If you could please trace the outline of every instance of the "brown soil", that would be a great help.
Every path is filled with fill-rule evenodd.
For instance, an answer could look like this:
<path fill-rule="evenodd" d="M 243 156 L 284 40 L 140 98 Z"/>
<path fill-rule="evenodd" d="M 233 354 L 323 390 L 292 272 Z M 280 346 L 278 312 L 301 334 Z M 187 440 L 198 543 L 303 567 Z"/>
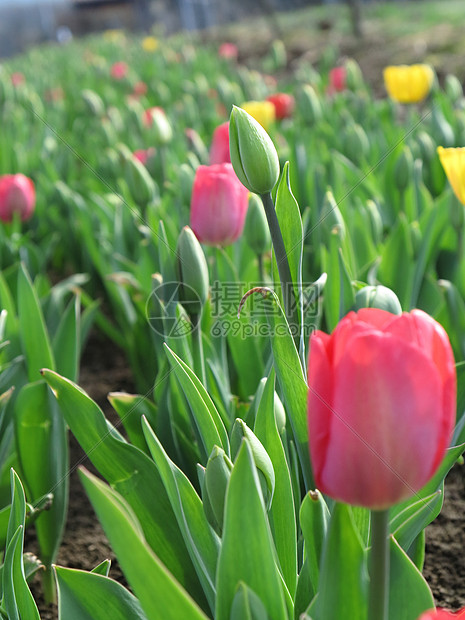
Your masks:
<path fill-rule="evenodd" d="M 455 609 L 465 605 L 465 561 L 463 553 L 465 546 L 465 530 L 464 526 L 465 502 L 464 467 L 456 465 L 447 478 L 444 507 L 438 518 L 426 529 L 426 556 L 424 574 L 433 591 L 437 605 Z M 58 565 L 87 570 L 91 569 L 108 557 L 113 561 L 109 576 L 125 584 L 123 576 L 108 542 L 77 476 L 77 467 L 81 465 L 94 470 L 77 443 L 72 436 L 70 442 L 72 471 L 70 481 L 70 499 L 68 519 L 65 535 L 57 560 Z M 123 355 L 115 346 L 94 334 L 88 344 L 82 360 L 80 384 L 116 424 L 111 408 L 106 397 L 110 391 L 133 391 L 132 377 Z M 40 578 L 36 577 L 32 585 L 34 595 L 38 601 L 42 620 L 54 620 L 58 617 L 56 606 L 45 604 L 41 595 Z M 28 533 L 27 549 L 38 553 L 31 534 Z"/>

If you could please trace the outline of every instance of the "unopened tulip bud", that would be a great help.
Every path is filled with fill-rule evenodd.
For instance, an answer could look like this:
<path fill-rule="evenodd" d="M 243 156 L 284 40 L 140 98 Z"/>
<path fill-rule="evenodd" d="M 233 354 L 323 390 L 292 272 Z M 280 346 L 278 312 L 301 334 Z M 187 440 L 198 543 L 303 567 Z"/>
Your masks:
<path fill-rule="evenodd" d="M 98 117 L 102 117 L 105 111 L 105 107 L 103 101 L 99 95 L 92 90 L 88 89 L 84 89 L 81 93 L 81 97 L 87 111 L 94 116 Z"/>
<path fill-rule="evenodd" d="M 0 220 L 4 222 L 11 222 L 16 212 L 22 221 L 30 219 L 34 211 L 35 205 L 35 188 L 32 180 L 21 173 L 11 175 L 11 174 L 0 176 Z"/>
<path fill-rule="evenodd" d="M 275 391 L 274 398 L 274 410 L 276 425 L 279 433 L 281 436 L 284 432 L 286 427 L 286 413 L 282 402 L 277 393 Z"/>
<path fill-rule="evenodd" d="M 163 109 L 159 107 L 153 107 L 146 111 L 144 119 L 147 126 L 152 128 L 154 141 L 159 146 L 167 144 L 172 140 L 173 134 L 171 125 Z"/>
<path fill-rule="evenodd" d="M 205 471 L 204 487 L 214 516 L 220 532 L 222 531 L 224 515 L 225 500 L 227 488 L 233 466 L 231 461 L 222 448 L 215 446 L 209 458 Z"/>
<path fill-rule="evenodd" d="M 186 163 L 182 163 L 179 167 L 178 172 L 178 181 L 179 185 L 180 195 L 184 203 L 189 204 L 190 199 L 192 192 L 192 188 L 194 180 L 195 175 L 194 171 L 191 166 Z"/>
<path fill-rule="evenodd" d="M 251 193 L 249 197 L 248 209 L 244 229 L 244 233 L 247 243 L 256 254 L 261 255 L 271 248 L 271 240 L 265 212 L 261 198 L 258 195 Z"/>
<path fill-rule="evenodd" d="M 459 79 L 454 75 L 448 74 L 445 79 L 444 85 L 444 89 L 447 95 L 448 100 L 454 103 L 460 100 L 463 96 L 463 88 L 461 83 Z"/>
<path fill-rule="evenodd" d="M 324 198 L 321 214 L 320 221 L 323 228 L 328 234 L 336 229 L 337 232 L 342 239 L 344 239 L 346 232 L 346 227 L 343 216 L 331 191 L 327 191 Z"/>
<path fill-rule="evenodd" d="M 368 216 L 368 220 L 370 225 L 373 238 L 376 244 L 381 240 L 383 232 L 383 222 L 378 205 L 372 200 L 368 200 L 365 205 L 365 208 Z"/>
<path fill-rule="evenodd" d="M 275 474 L 271 460 L 263 445 L 249 427 L 248 427 L 242 419 L 236 418 L 231 434 L 231 454 L 235 457 L 238 452 L 243 439 L 247 441 L 249 445 L 259 477 L 264 500 L 267 507 L 271 505 L 272 498 L 274 493 L 275 483 Z"/>
<path fill-rule="evenodd" d="M 410 149 L 406 144 L 396 162 L 394 169 L 394 178 L 397 188 L 400 192 L 404 192 L 412 181 L 413 175 L 413 165 L 414 163 L 412 154 Z"/>
<path fill-rule="evenodd" d="M 377 308 L 384 310 L 393 314 L 400 315 L 402 311 L 401 305 L 397 296 L 392 290 L 382 285 L 377 285 L 373 286 L 365 286 L 356 293 L 355 298 L 354 310 L 356 311 L 362 308 Z"/>
<path fill-rule="evenodd" d="M 314 88 L 310 84 L 305 84 L 299 96 L 299 105 L 301 110 L 301 114 L 305 121 L 312 125 L 316 124 L 323 118 L 323 112 L 320 100 Z"/>
<path fill-rule="evenodd" d="M 180 292 L 181 302 L 190 316 L 196 316 L 200 315 L 208 296 L 209 284 L 209 279 L 208 268 L 205 256 L 201 246 L 192 230 L 186 225 L 179 235 L 177 247 L 177 263 L 178 277 L 181 284 Z"/>
<path fill-rule="evenodd" d="M 363 128 L 359 124 L 351 123 L 346 130 L 343 137 L 344 150 L 350 160 L 357 164 L 362 160 L 367 157 L 369 150 L 369 140 Z"/>
<path fill-rule="evenodd" d="M 271 191 L 277 182 L 279 175 L 279 160 L 277 152 L 271 139 L 261 125 L 244 110 L 235 106 L 231 113 L 229 130 L 230 134 L 230 148 L 231 162 L 237 176 L 243 185 L 252 192 L 259 194 L 263 194 Z"/>
<path fill-rule="evenodd" d="M 153 201 L 158 196 L 158 189 L 156 184 L 143 164 L 131 154 L 125 161 L 125 178 L 135 202 L 140 206 L 145 206 Z"/>
<path fill-rule="evenodd" d="M 354 91 L 359 90 L 363 85 L 363 77 L 361 69 L 358 63 L 353 59 L 347 59 L 345 62 L 347 88 Z"/>

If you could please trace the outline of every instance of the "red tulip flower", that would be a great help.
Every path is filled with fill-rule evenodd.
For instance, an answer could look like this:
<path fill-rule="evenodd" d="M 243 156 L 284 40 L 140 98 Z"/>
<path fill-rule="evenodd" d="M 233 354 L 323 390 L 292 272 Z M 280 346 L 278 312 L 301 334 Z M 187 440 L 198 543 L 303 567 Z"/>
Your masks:
<path fill-rule="evenodd" d="M 285 93 L 276 93 L 278 94 L 271 95 L 267 97 L 267 101 L 269 101 L 274 105 L 275 109 L 275 113 L 276 119 L 280 120 L 291 117 L 293 113 L 295 105 L 295 100 L 293 96 L 289 94 Z"/>
<path fill-rule="evenodd" d="M 212 143 L 210 149 L 210 164 L 230 163 L 231 161 L 229 147 L 229 122 L 225 122 L 218 126 L 213 133 Z"/>
<path fill-rule="evenodd" d="M 11 84 L 15 87 L 17 87 L 25 83 L 25 77 L 23 73 L 19 72 L 15 72 L 11 74 Z"/>
<path fill-rule="evenodd" d="M 110 71 L 111 77 L 112 77 L 117 80 L 121 80 L 125 78 L 128 72 L 128 64 L 123 61 L 118 61 L 113 64 Z"/>
<path fill-rule="evenodd" d="M 154 115 L 158 115 L 159 114 L 165 116 L 166 116 L 165 112 L 162 107 L 156 106 L 154 106 L 144 111 L 143 120 L 143 122 L 146 127 L 150 127 L 153 125 L 154 121 Z"/>
<path fill-rule="evenodd" d="M 347 77 L 346 68 L 342 66 L 336 67 L 330 70 L 329 75 L 329 85 L 327 91 L 331 95 L 337 92 L 343 92 L 346 88 L 346 81 Z"/>
<path fill-rule="evenodd" d="M 28 220 L 32 216 L 35 206 L 35 189 L 32 180 L 22 174 L 8 175 L 0 176 L 0 220 L 4 222 L 11 222 L 13 218 L 13 213 L 18 213 L 22 221 Z"/>
<path fill-rule="evenodd" d="M 134 84 L 133 91 L 133 95 L 137 97 L 145 95 L 147 92 L 148 88 L 147 84 L 143 81 L 139 81 Z"/>
<path fill-rule="evenodd" d="M 143 164 L 146 165 L 149 159 L 155 155 L 155 148 L 151 147 L 147 149 L 142 149 L 136 150 L 133 154 L 133 156 Z"/>
<path fill-rule="evenodd" d="M 465 607 L 455 613 L 450 612 L 446 610 L 437 608 L 439 609 L 428 611 L 423 613 L 418 620 L 454 620 L 465 619 Z"/>
<path fill-rule="evenodd" d="M 311 335 L 308 372 L 309 391 L 308 414 L 310 451 L 316 484 L 319 490 L 340 501 L 377 510 L 384 509 L 414 494 L 432 477 L 439 465 L 450 442 L 455 421 L 456 397 L 456 377 L 452 349 L 444 329 L 425 312 L 417 310 L 397 316 L 379 309 L 367 308 L 349 314 L 341 320 L 331 335 L 317 331 Z"/>
<path fill-rule="evenodd" d="M 228 42 L 224 42 L 226 43 L 221 44 L 218 50 L 218 55 L 223 58 L 228 59 L 237 60 L 239 51 L 238 52 L 238 48 L 235 44 Z"/>
<path fill-rule="evenodd" d="M 210 166 L 198 166 L 196 173 L 192 191 L 191 202 L 190 225 L 199 241 L 209 245 L 228 245 L 236 241 L 242 232 L 248 205 L 248 191 L 238 179 L 230 163 L 224 163 Z"/>

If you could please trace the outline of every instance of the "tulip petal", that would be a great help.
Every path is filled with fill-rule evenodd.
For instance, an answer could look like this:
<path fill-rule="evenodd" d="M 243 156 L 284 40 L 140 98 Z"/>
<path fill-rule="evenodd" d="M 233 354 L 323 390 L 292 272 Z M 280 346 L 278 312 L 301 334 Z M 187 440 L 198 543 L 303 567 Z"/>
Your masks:
<path fill-rule="evenodd" d="M 439 437 L 442 432 L 442 393 L 439 374 L 430 358 L 417 348 L 389 334 L 367 333 L 351 338 L 337 367 L 333 367 L 334 387 L 331 409 L 322 405 L 319 414 L 331 420 L 328 435 L 328 423 L 320 424 L 320 436 L 324 429 L 326 448 L 324 469 L 314 473 L 321 490 L 339 500 L 378 509 L 391 505 L 419 490 L 433 473 Z"/>

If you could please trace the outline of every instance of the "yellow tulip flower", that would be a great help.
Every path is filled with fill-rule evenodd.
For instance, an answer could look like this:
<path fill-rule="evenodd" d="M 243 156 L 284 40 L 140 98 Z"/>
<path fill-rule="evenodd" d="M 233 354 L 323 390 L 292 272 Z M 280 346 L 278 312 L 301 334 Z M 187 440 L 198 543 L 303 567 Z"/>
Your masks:
<path fill-rule="evenodd" d="M 241 108 L 244 110 L 258 122 L 259 122 L 266 131 L 268 131 L 270 127 L 275 120 L 275 107 L 270 101 L 250 101 L 242 104 Z"/>
<path fill-rule="evenodd" d="M 151 36 L 146 36 L 142 41 L 142 46 L 144 50 L 148 52 L 152 52 L 156 50 L 159 46 L 159 42 L 155 37 Z"/>
<path fill-rule="evenodd" d="M 461 203 L 465 206 L 465 147 L 450 148 L 446 148 L 439 146 L 437 150 L 440 160 L 449 181 L 455 194 Z"/>
<path fill-rule="evenodd" d="M 416 64 L 412 65 L 389 66 L 385 68 L 383 73 L 386 90 L 391 98 L 400 103 L 416 103 L 422 101 L 430 92 L 435 76 L 433 69 L 428 64 Z"/>

